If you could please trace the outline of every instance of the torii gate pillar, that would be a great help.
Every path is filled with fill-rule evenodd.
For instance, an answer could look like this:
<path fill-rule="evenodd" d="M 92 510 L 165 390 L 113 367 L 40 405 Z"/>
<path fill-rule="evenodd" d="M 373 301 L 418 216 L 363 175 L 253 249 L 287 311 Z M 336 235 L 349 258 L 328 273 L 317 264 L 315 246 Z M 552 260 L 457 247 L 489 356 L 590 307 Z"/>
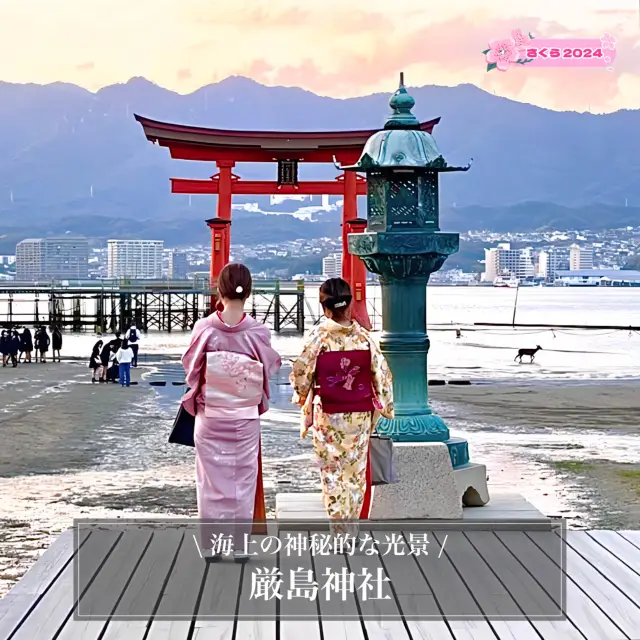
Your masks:
<path fill-rule="evenodd" d="M 229 261 L 230 233 L 231 219 L 222 219 L 220 216 L 206 221 L 206 223 L 211 230 L 211 255 L 210 278 L 210 288 L 213 289 L 217 287 L 218 276 L 223 268 Z M 210 302 L 210 311 L 215 311 L 218 300 L 216 295 L 212 295 Z"/>
<path fill-rule="evenodd" d="M 348 252 L 348 247 L 345 247 L 343 253 L 343 274 L 344 272 L 345 264 L 348 264 L 348 270 L 350 277 L 349 282 L 352 292 L 353 297 L 352 306 L 352 318 L 367 330 L 371 330 L 371 324 L 367 309 L 366 294 L 366 285 L 367 271 L 363 262 L 359 257 Z M 346 227 L 347 234 L 362 233 L 366 230 L 367 224 L 367 219 L 354 219 L 346 222 L 343 226 Z"/>
<path fill-rule="evenodd" d="M 358 219 L 357 202 L 358 181 L 365 182 L 367 181 L 353 172 L 344 171 L 342 179 L 344 183 L 343 218 L 342 223 L 342 278 L 349 283 L 353 294 L 352 311 L 352 318 L 367 330 L 371 330 L 371 324 L 367 309 L 366 296 L 366 267 L 360 258 L 348 252 L 348 234 L 353 233 L 362 233 L 366 230 L 367 221 Z"/>

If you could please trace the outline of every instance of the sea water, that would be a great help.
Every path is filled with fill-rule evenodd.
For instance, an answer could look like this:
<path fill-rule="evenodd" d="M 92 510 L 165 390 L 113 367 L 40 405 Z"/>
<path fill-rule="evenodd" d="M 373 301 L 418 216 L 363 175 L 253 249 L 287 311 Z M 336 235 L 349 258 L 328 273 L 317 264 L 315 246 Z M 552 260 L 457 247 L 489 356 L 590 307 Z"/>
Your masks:
<path fill-rule="evenodd" d="M 495 323 L 516 324 L 537 324 L 640 327 L 640 288 L 582 288 L 576 287 L 548 288 L 531 287 L 516 289 L 485 287 L 428 287 L 427 319 L 431 344 L 428 360 L 430 378 L 519 381 L 542 379 L 618 379 L 640 377 L 640 332 L 629 328 L 594 330 L 563 328 L 482 327 L 480 323 Z M 151 331 L 140 342 L 141 363 L 148 357 L 181 356 L 189 342 L 190 332 L 159 333 Z M 63 355 L 89 358 L 92 345 L 99 338 L 90 334 L 64 334 Z M 302 337 L 297 335 L 273 335 L 273 345 L 286 358 L 294 358 L 302 348 Z M 374 329 L 381 329 L 379 286 L 368 286 L 368 293 Z M 317 288 L 307 287 L 307 319 L 310 327 L 321 312 L 317 300 Z M 532 364 L 513 362 L 519 348 L 541 348 Z M 6 309 L 0 308 L 0 322 L 6 320 Z M 17 305 L 33 303 L 15 301 L 14 312 Z M 461 329 L 461 338 L 456 337 L 456 329 Z"/>

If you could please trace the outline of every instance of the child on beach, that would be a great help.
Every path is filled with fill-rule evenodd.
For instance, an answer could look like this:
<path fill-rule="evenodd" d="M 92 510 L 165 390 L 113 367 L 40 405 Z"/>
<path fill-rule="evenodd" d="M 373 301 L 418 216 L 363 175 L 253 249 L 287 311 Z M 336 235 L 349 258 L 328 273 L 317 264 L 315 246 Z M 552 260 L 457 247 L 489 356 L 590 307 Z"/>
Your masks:
<path fill-rule="evenodd" d="M 134 357 L 134 353 L 128 343 L 128 340 L 124 339 L 120 348 L 116 353 L 115 358 L 119 365 L 119 380 L 122 387 L 126 386 L 130 387 L 130 375 L 131 363 Z"/>
<path fill-rule="evenodd" d="M 21 336 L 22 348 L 25 357 L 24 361 L 30 363 L 31 363 L 31 354 L 33 350 L 33 340 L 31 332 L 26 326 L 23 331 Z"/>
<path fill-rule="evenodd" d="M 9 354 L 11 361 L 13 367 L 16 368 L 18 365 L 19 355 L 21 343 L 20 337 L 17 330 L 13 330 L 9 336 Z"/>
<path fill-rule="evenodd" d="M 41 327 L 37 332 L 36 343 L 36 348 L 39 353 L 41 362 L 44 363 L 46 362 L 46 355 L 49 349 L 51 341 L 49 337 L 45 328 Z"/>
<path fill-rule="evenodd" d="M 62 346 L 63 338 L 60 330 L 56 325 L 52 333 L 52 341 L 53 361 L 56 362 L 56 355 L 58 362 L 61 362 L 61 358 L 60 353 Z"/>
<path fill-rule="evenodd" d="M 95 383 L 99 381 L 102 382 L 102 366 L 101 351 L 103 344 L 103 340 L 98 340 L 95 344 L 92 351 L 89 362 L 89 367 L 92 371 L 92 383 Z"/>
<path fill-rule="evenodd" d="M 10 347 L 8 335 L 6 330 L 2 330 L 0 337 L 0 353 L 2 356 L 2 366 L 6 368 L 8 360 L 9 357 Z"/>

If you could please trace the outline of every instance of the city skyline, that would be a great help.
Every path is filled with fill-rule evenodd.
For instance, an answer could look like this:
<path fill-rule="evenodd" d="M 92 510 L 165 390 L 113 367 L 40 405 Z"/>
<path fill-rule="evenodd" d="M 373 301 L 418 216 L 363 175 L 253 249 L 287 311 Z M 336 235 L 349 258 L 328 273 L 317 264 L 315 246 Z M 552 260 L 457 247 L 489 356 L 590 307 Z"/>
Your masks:
<path fill-rule="evenodd" d="M 609 111 L 640 106 L 640 44 L 637 0 L 591 0 L 564 4 L 542 0 L 534 8 L 505 1 L 467 0 L 427 7 L 417 0 L 396 0 L 392 13 L 386 0 L 350 3 L 348 7 L 334 0 L 307 3 L 303 7 L 289 0 L 257 1 L 234 4 L 196 0 L 141 0 L 137 2 L 61 0 L 55 4 L 37 0 L 3 6 L 3 20 L 0 26 L 0 52 L 13 63 L 3 71 L 2 81 L 25 83 L 69 82 L 93 90 L 140 76 L 182 94 L 233 75 L 242 75 L 268 85 L 298 86 L 324 96 L 350 97 L 388 90 L 402 69 L 410 85 L 471 83 L 496 94 L 553 109 Z M 506 37 L 517 27 L 538 37 L 599 37 L 607 31 L 616 37 L 618 55 L 613 70 L 564 68 L 560 69 L 516 68 L 504 73 L 488 73 L 481 52 L 490 39 Z"/>

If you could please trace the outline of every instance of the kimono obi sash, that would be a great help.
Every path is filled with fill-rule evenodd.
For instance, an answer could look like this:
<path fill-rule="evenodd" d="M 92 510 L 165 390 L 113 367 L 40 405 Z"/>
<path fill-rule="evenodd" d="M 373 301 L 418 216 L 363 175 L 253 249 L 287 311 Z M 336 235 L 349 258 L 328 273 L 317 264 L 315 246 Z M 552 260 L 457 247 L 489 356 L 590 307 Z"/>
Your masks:
<path fill-rule="evenodd" d="M 316 366 L 316 391 L 322 401 L 322 411 L 326 414 L 374 411 L 374 397 L 372 385 L 371 362 L 371 354 L 370 349 L 362 350 L 338 351 L 323 352 L 317 357 Z"/>
<path fill-rule="evenodd" d="M 263 398 L 263 387 L 264 381 L 263 364 L 244 354 L 225 351 L 207 352 L 207 362 L 205 380 L 205 416 L 213 418 L 225 418 L 246 420 L 259 418 L 259 406 Z"/>

